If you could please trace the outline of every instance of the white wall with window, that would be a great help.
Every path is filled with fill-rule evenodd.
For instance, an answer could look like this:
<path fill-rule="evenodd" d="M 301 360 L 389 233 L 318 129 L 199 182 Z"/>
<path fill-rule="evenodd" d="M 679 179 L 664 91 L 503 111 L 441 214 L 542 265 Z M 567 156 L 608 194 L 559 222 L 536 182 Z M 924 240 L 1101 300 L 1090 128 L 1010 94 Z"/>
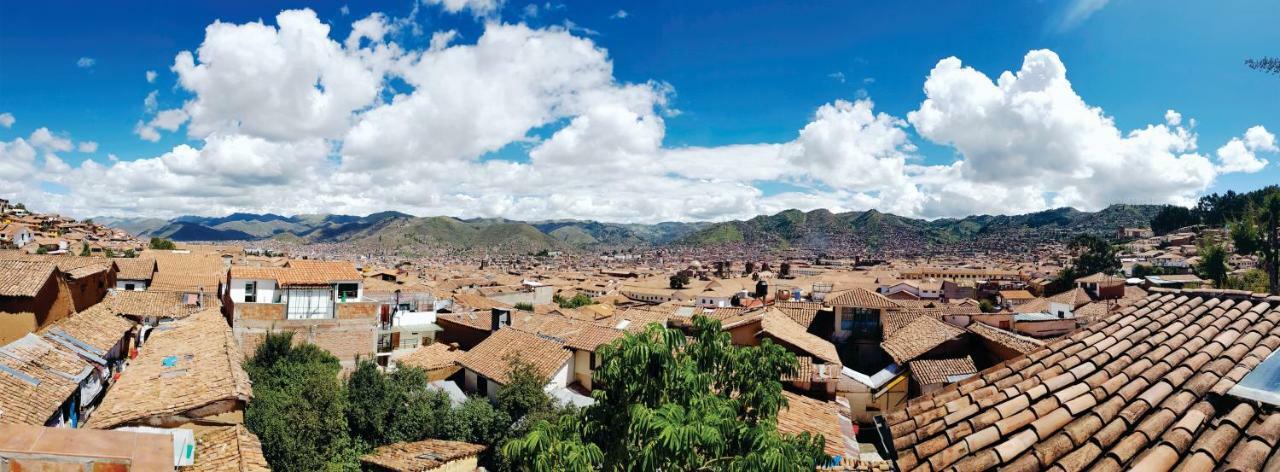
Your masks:
<path fill-rule="evenodd" d="M 148 280 L 140 280 L 118 279 L 115 287 L 117 290 L 134 291 L 145 291 L 148 286 Z"/>
<path fill-rule="evenodd" d="M 230 294 L 231 300 L 235 303 L 279 303 L 282 301 L 275 280 L 263 279 L 231 279 Z"/>

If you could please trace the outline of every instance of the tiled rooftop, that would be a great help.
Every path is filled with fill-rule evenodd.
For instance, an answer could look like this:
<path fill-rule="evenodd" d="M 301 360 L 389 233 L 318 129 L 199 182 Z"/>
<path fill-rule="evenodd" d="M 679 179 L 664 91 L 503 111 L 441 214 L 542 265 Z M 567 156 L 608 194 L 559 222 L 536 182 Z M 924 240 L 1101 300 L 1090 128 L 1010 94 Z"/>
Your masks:
<path fill-rule="evenodd" d="M 195 461 L 192 466 L 180 469 L 184 472 L 268 472 L 270 468 L 264 457 L 259 439 L 242 425 L 212 427 L 199 430 L 195 433 L 196 446 Z"/>
<path fill-rule="evenodd" d="M 41 262 L 10 260 L 0 260 L 0 296 L 13 297 L 35 297 L 56 269 L 56 265 L 50 262 Z"/>
<path fill-rule="evenodd" d="M 486 446 L 462 442 L 432 439 L 408 443 L 396 443 L 377 448 L 371 453 L 361 457 L 362 462 L 397 472 L 419 472 L 435 470 L 453 461 L 475 456 L 484 451 Z"/>
<path fill-rule="evenodd" d="M 510 371 L 516 359 L 530 364 L 540 376 L 549 377 L 573 355 L 558 342 L 514 328 L 502 328 L 495 332 L 462 356 L 458 361 L 460 365 L 501 384 L 508 382 Z"/>
<path fill-rule="evenodd" d="M 962 335 L 965 331 L 952 325 L 929 316 L 919 316 L 918 318 L 895 332 L 885 332 L 886 340 L 880 346 L 899 364 L 903 364 L 920 356 L 940 345 Z"/>
<path fill-rule="evenodd" d="M 886 415 L 901 470 L 1072 470 L 1211 470 L 1253 470 L 1280 465 L 1273 456 L 1280 445 L 1280 415 L 1224 394 L 1280 345 L 1280 298 L 1225 291 L 1155 291 L 1144 300 L 1032 353 L 997 365 L 932 394 L 913 399 L 906 408 Z"/>
<path fill-rule="evenodd" d="M 187 318 L 162 325 L 154 330 L 135 358 L 107 394 L 87 423 L 88 427 L 107 428 L 185 413 L 220 402 L 247 402 L 252 395 L 249 378 L 242 366 L 244 359 L 241 350 L 224 318 L 217 309 L 208 309 Z"/>

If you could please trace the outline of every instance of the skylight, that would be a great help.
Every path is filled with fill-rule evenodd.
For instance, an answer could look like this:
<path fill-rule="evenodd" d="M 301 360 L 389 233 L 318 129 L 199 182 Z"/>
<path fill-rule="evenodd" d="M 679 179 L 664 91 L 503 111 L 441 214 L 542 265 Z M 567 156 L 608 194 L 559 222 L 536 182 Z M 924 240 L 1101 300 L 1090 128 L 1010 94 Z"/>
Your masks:
<path fill-rule="evenodd" d="M 1276 353 L 1280 350 L 1272 353 L 1263 362 L 1258 365 L 1237 384 L 1229 390 L 1228 394 L 1236 397 L 1260 402 L 1280 407 L 1280 357 Z"/>

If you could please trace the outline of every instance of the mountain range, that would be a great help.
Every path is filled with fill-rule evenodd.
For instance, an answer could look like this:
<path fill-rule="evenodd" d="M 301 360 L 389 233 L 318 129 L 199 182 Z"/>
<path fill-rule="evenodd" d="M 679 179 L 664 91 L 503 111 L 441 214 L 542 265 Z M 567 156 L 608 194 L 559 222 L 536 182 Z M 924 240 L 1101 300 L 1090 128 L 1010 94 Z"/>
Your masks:
<path fill-rule="evenodd" d="M 737 243 L 781 247 L 819 247 L 842 241 L 874 249 L 969 242 L 996 237 L 1035 235 L 1111 234 L 1119 226 L 1146 226 L 1161 207 L 1154 205 L 1113 205 L 1097 212 L 1083 212 L 1068 207 L 1021 215 L 981 215 L 955 219 L 928 220 L 904 217 L 873 210 L 837 213 L 822 209 L 809 211 L 789 210 L 746 220 L 689 223 L 623 224 L 570 220 L 524 222 L 504 219 L 463 219 L 443 216 L 421 217 L 390 211 L 361 216 L 341 215 L 292 215 L 236 213 L 220 217 L 184 216 L 171 219 L 99 217 L 94 220 L 145 237 L 162 237 L 180 241 L 278 240 L 302 243 L 346 243 L 388 249 L 418 246 L 466 249 L 529 251 L 566 249 L 677 245 L 684 246 L 706 246 Z"/>

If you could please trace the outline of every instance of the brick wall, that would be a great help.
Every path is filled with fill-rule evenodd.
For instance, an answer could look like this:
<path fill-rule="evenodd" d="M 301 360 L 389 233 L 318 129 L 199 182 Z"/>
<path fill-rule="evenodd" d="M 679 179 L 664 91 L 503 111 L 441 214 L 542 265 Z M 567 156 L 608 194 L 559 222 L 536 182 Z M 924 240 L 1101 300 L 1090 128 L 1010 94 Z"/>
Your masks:
<path fill-rule="evenodd" d="M 353 302 L 349 303 L 336 303 L 336 318 L 341 319 L 377 318 L 379 308 L 380 304 L 375 302 Z"/>
<path fill-rule="evenodd" d="M 234 328 L 235 335 L 246 357 L 252 356 L 269 332 L 292 332 L 294 343 L 309 342 L 335 355 L 346 369 L 354 367 L 356 358 L 371 358 L 375 355 L 378 330 L 376 320 L 372 318 L 340 320 L 261 320 L 240 318 Z M 243 305 L 236 305 L 238 309 Z"/>
<path fill-rule="evenodd" d="M 285 320 L 286 316 L 286 304 L 257 303 L 235 303 L 236 319 L 251 320 Z"/>

